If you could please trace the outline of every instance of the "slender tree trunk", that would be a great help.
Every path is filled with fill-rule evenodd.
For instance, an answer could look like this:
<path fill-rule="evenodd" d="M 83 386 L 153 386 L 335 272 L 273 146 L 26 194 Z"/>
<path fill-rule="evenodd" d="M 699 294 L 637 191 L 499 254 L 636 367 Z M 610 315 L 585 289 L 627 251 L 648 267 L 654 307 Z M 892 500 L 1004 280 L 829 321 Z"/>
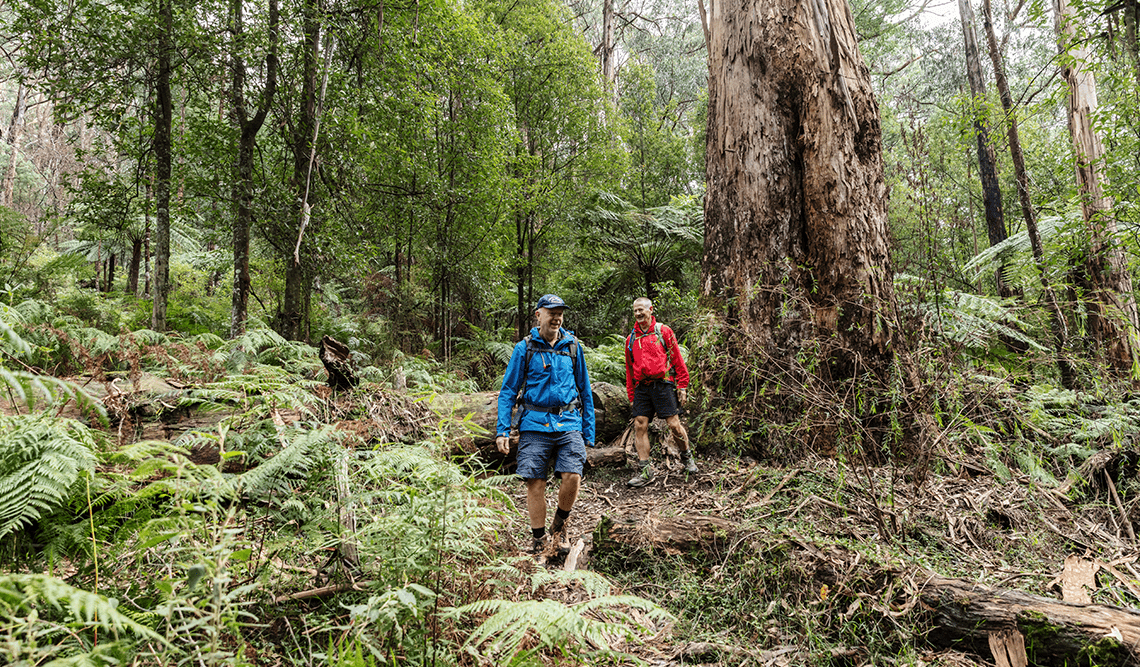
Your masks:
<path fill-rule="evenodd" d="M 526 298 L 526 273 L 528 266 L 526 255 L 526 238 L 527 222 L 526 215 L 520 211 L 515 214 L 517 248 L 516 259 L 517 263 L 516 274 L 517 310 L 517 326 L 518 340 L 522 340 L 529 331 L 529 321 Z"/>
<path fill-rule="evenodd" d="M 1140 21 L 1140 1 L 1133 0 L 1122 7 L 1122 20 L 1125 29 L 1124 42 L 1124 47 L 1132 66 L 1137 87 L 1140 88 L 1140 35 L 1138 35 L 1138 21 Z"/>
<path fill-rule="evenodd" d="M 311 188 L 312 153 L 315 141 L 314 132 L 317 123 L 318 109 L 318 65 L 321 37 L 320 0 L 307 0 L 303 6 L 303 54 L 301 112 L 294 130 L 293 141 L 294 168 L 293 183 L 299 204 L 292 215 L 294 220 L 309 219 L 309 212 L 314 206 L 316 196 Z M 305 267 L 305 261 L 297 261 L 291 248 L 287 248 L 285 285 L 282 301 L 282 311 L 279 318 L 278 331 L 285 338 L 295 340 L 301 338 L 304 316 L 305 294 L 312 282 Z M 302 260 L 307 256 L 306 244 L 302 242 L 299 254 Z"/>
<path fill-rule="evenodd" d="M 131 260 L 128 269 L 128 291 L 133 297 L 138 297 L 139 278 L 142 255 L 142 246 L 143 238 L 140 236 L 132 239 L 132 247 Z"/>
<path fill-rule="evenodd" d="M 782 360 L 794 359 L 807 340 L 820 340 L 820 372 L 837 381 L 868 373 L 885 379 L 892 359 L 887 318 L 893 298 L 887 211 L 887 190 L 883 176 L 880 121 L 868 71 L 859 52 L 851 14 L 845 0 L 715 0 L 708 11 L 710 61 L 705 252 L 702 264 L 702 295 L 725 304 L 728 323 L 745 336 L 752 352 L 762 351 Z"/>
<path fill-rule="evenodd" d="M 601 54 L 603 81 L 607 90 L 612 95 L 616 94 L 614 86 L 615 75 L 614 56 L 614 11 L 613 0 L 603 0 L 603 22 Z"/>
<path fill-rule="evenodd" d="M 172 168 L 172 132 L 173 110 L 171 87 L 173 48 L 173 15 L 172 0 L 159 0 L 158 11 L 161 22 L 159 35 L 156 90 L 155 128 L 153 142 L 156 164 L 156 239 L 153 304 L 151 327 L 156 331 L 165 332 L 169 284 L 170 234 L 171 215 L 170 211 Z"/>
<path fill-rule="evenodd" d="M 1032 253 L 1042 289 L 1043 298 L 1050 315 L 1052 337 L 1062 384 L 1067 389 L 1074 389 L 1076 384 L 1075 372 L 1068 358 L 1068 327 L 1062 310 L 1050 282 L 1044 258 L 1043 244 L 1038 230 L 1035 210 L 1030 196 L 1028 177 L 1022 147 L 1020 143 L 1018 121 L 1006 75 L 1002 55 L 993 26 L 991 1 L 984 0 L 984 26 L 995 75 L 995 79 L 1007 124 L 1007 134 L 1017 185 L 1019 201 L 1030 242 Z"/>
<path fill-rule="evenodd" d="M 7 134 L 7 142 L 10 146 L 9 153 L 9 159 L 0 190 L 0 206 L 12 207 L 14 199 L 14 187 L 19 155 L 19 145 L 25 123 L 25 118 L 27 103 L 27 88 L 21 81 L 19 85 Z M 22 74 L 22 69 L 18 74 Z"/>
<path fill-rule="evenodd" d="M 235 166 L 235 179 L 233 189 L 233 198 L 236 209 L 233 230 L 234 275 L 231 308 L 230 339 L 238 338 L 245 332 L 248 313 L 248 301 L 251 284 L 249 268 L 250 237 L 253 215 L 253 165 L 256 136 L 262 127 L 276 90 L 278 27 L 278 0 L 269 0 L 269 52 L 266 58 L 266 82 L 254 116 L 249 118 L 244 92 L 246 73 L 243 50 L 246 42 L 243 23 L 243 0 L 231 0 L 231 13 L 233 41 L 233 51 L 231 55 L 232 79 L 232 117 L 239 130 L 239 143 Z"/>
<path fill-rule="evenodd" d="M 1062 63 L 1062 74 L 1068 86 L 1067 112 L 1075 159 L 1076 176 L 1081 196 L 1083 215 L 1089 237 L 1089 246 L 1082 272 L 1091 290 L 1087 295 L 1088 327 L 1110 364 L 1122 374 L 1131 372 L 1136 352 L 1133 341 L 1139 323 L 1131 276 L 1127 269 L 1124 254 L 1116 239 L 1117 227 L 1111 212 L 1112 202 L 1104 193 L 1103 146 L 1092 125 L 1098 104 L 1094 75 L 1083 65 L 1088 57 L 1085 49 L 1076 38 L 1076 19 L 1068 0 L 1054 0 L 1055 26 Z"/>
<path fill-rule="evenodd" d="M 976 21 L 970 0 L 958 0 L 963 31 L 968 79 L 972 97 L 970 109 L 973 119 L 988 238 L 991 247 L 1006 240 L 1007 232 L 1004 220 L 1001 193 L 997 172 L 995 153 L 990 141 L 987 105 L 987 94 L 981 66 L 975 26 Z M 1004 264 L 997 269 L 996 280 L 998 292 L 1002 297 L 1012 296 L 1012 291 L 1004 280 Z"/>

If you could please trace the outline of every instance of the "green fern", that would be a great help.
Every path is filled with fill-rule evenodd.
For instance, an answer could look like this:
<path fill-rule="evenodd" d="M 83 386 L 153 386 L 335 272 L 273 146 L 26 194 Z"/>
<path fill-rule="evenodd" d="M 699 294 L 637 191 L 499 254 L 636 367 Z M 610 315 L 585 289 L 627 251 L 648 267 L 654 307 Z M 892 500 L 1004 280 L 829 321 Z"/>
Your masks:
<path fill-rule="evenodd" d="M 94 438 L 87 428 L 74 420 L 53 418 L 40 414 L 0 417 L 0 537 L 34 521 L 61 505 L 83 472 L 91 471 L 94 465 Z"/>
<path fill-rule="evenodd" d="M 609 659 L 628 657 L 613 648 L 615 642 L 635 641 L 646 633 L 654 632 L 655 628 L 646 627 L 631 611 L 636 609 L 642 618 L 656 623 L 672 620 L 672 616 L 657 605 L 636 596 L 608 595 L 571 605 L 552 599 L 518 601 L 484 600 L 448 610 L 445 615 L 455 618 L 489 615 L 470 635 L 463 646 L 469 653 L 507 658 L 518 653 L 527 637 L 532 637 L 547 649 L 560 651 L 568 657 L 578 659 L 592 657 Z"/>
<path fill-rule="evenodd" d="M 0 574 L 0 618 L 11 632 L 13 621 L 21 620 L 28 624 L 43 623 L 54 614 L 60 614 L 69 625 L 97 629 L 113 633 L 116 640 L 122 633 L 149 641 L 165 644 L 165 639 L 151 629 L 135 621 L 118 610 L 115 602 L 101 595 L 74 587 L 55 577 L 39 574 Z"/>
<path fill-rule="evenodd" d="M 235 481 L 236 487 L 246 493 L 257 495 L 275 493 L 286 497 L 293 492 L 293 487 L 288 478 L 294 476 L 306 476 L 315 463 L 320 459 L 328 459 L 327 452 L 321 451 L 328 445 L 336 440 L 338 433 L 332 425 L 316 430 L 292 429 L 288 444 L 274 455 L 241 475 Z"/>

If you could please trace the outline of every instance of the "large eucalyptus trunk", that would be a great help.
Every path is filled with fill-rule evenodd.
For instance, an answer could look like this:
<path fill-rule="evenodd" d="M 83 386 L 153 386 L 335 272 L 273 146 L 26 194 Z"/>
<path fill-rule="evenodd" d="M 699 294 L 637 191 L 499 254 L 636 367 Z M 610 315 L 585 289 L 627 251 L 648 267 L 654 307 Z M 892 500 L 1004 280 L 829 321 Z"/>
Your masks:
<path fill-rule="evenodd" d="M 1030 196 L 1027 172 L 1019 136 L 1019 127 L 1012 96 L 1005 73 L 1004 63 L 993 26 L 991 0 L 984 0 L 984 25 L 997 87 L 1006 120 L 1008 141 L 1018 189 L 1018 196 L 1046 306 L 1050 313 L 1051 330 L 1062 386 L 1068 389 L 1075 388 L 1075 372 L 1068 359 L 1068 328 L 1064 315 L 1051 284 L 1044 258 L 1043 246 L 1037 225 L 1036 213 Z"/>
<path fill-rule="evenodd" d="M 1000 186 L 997 173 L 995 152 L 990 142 L 987 106 L 987 94 L 981 66 L 975 26 L 976 21 L 970 0 L 958 0 L 964 39 L 967 73 L 972 98 L 970 108 L 975 135 L 988 239 L 991 247 L 1007 240 L 1007 231 L 1005 225 Z M 1004 297 L 1013 295 L 1004 278 L 1004 264 L 999 268 L 995 277 L 999 295 Z"/>
<path fill-rule="evenodd" d="M 892 274 L 888 249 L 887 189 L 883 177 L 880 121 L 868 71 L 859 52 L 851 14 L 845 0 L 713 0 L 707 14 L 710 60 L 705 251 L 702 263 L 702 294 L 725 306 L 728 324 L 738 327 L 752 350 L 791 360 L 812 340 L 819 342 L 820 372 L 827 379 L 851 378 L 868 372 L 883 378 L 892 360 L 888 312 L 893 299 Z"/>
<path fill-rule="evenodd" d="M 1085 66 L 1088 55 L 1083 43 L 1076 38 L 1076 19 L 1069 0 L 1054 0 L 1055 24 L 1062 65 L 1062 74 L 1068 87 L 1067 105 L 1068 121 L 1074 151 L 1076 174 L 1089 243 L 1084 266 L 1079 268 L 1081 281 L 1085 283 L 1089 329 L 1111 365 L 1123 374 L 1131 371 L 1136 351 L 1132 339 L 1139 324 L 1131 277 L 1128 271 L 1123 251 L 1116 240 L 1117 226 L 1111 213 L 1112 201 L 1104 192 L 1103 145 L 1092 124 L 1098 107 L 1095 77 Z"/>

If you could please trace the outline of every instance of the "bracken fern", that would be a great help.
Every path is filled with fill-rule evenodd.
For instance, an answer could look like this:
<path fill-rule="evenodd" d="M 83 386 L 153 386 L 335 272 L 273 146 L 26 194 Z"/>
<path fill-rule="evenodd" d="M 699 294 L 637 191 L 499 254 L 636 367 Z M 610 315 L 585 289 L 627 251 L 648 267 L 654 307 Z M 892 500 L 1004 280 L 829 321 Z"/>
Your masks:
<path fill-rule="evenodd" d="M 74 420 L 53 418 L 40 414 L 0 417 L 0 537 L 32 522 L 61 505 L 82 473 L 93 468 L 95 461 L 93 436 L 87 428 Z"/>

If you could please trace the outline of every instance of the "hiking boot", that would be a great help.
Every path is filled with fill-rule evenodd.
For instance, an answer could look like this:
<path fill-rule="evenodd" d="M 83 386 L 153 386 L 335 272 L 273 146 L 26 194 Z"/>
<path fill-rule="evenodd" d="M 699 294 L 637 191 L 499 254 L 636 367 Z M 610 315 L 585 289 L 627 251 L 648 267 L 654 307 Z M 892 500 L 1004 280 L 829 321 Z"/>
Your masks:
<path fill-rule="evenodd" d="M 544 535 L 543 537 L 533 538 L 531 547 L 530 554 L 537 564 L 541 566 L 545 565 L 550 540 L 549 535 Z"/>
<path fill-rule="evenodd" d="M 569 537 L 565 528 L 565 522 L 556 516 L 552 522 L 549 532 L 551 540 L 555 545 L 559 554 L 565 556 L 570 552 L 571 548 Z"/>
<path fill-rule="evenodd" d="M 647 461 L 639 465 L 640 469 L 632 478 L 627 481 L 627 486 L 634 488 L 640 488 L 645 486 L 652 482 L 655 478 L 652 465 Z"/>
<path fill-rule="evenodd" d="M 696 465 L 691 450 L 685 450 L 681 452 L 681 461 L 684 467 L 684 472 L 688 474 L 696 474 L 700 472 Z"/>

